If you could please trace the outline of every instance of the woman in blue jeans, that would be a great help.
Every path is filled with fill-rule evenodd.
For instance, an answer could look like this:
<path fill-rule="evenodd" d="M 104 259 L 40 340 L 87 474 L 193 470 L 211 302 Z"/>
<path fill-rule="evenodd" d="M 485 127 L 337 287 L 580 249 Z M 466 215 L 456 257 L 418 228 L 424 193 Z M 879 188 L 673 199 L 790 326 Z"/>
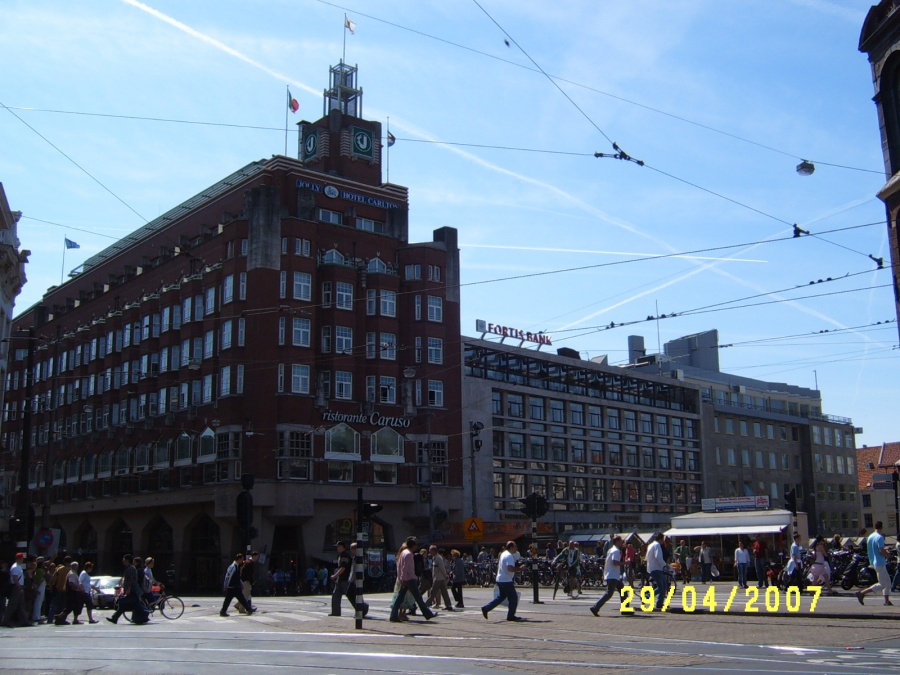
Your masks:
<path fill-rule="evenodd" d="M 705 541 L 702 540 L 698 554 L 698 559 L 701 569 L 701 582 L 705 584 L 712 580 L 711 568 L 713 563 L 712 556 L 712 552 L 707 545 Z"/>
<path fill-rule="evenodd" d="M 734 559 L 737 567 L 738 577 L 738 583 L 740 588 L 747 588 L 747 578 L 750 562 L 750 553 L 747 549 L 743 540 L 740 540 L 737 548 L 734 553 Z"/>

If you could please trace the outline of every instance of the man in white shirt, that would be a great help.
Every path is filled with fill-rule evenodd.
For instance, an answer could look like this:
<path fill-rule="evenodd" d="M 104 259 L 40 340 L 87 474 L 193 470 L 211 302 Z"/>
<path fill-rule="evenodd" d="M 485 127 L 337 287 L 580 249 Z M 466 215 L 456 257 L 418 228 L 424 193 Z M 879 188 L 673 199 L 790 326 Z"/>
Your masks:
<path fill-rule="evenodd" d="M 508 601 L 507 621 L 522 621 L 526 620 L 515 615 L 518 599 L 514 581 L 517 565 L 516 554 L 517 546 L 515 542 L 511 541 L 506 544 L 504 552 L 500 556 L 496 577 L 496 585 L 500 594 L 481 609 L 485 619 L 488 619 L 488 612 L 506 600 Z"/>
<path fill-rule="evenodd" d="M 25 626 L 30 625 L 27 608 L 25 607 L 24 586 L 24 574 L 26 565 L 25 554 L 20 552 L 16 554 L 16 562 L 9 568 L 10 584 L 10 593 L 6 609 L 3 617 L 2 624 L 8 627 Z"/>
<path fill-rule="evenodd" d="M 646 556 L 646 562 L 647 570 L 655 587 L 656 597 L 656 609 L 661 610 L 668 590 L 668 580 L 665 570 L 666 564 L 662 548 L 663 532 L 657 532 L 653 537 L 647 549 Z"/>
<path fill-rule="evenodd" d="M 622 553 L 623 541 L 621 537 L 617 535 L 611 541 L 611 545 L 606 555 L 603 570 L 603 576 L 607 586 L 607 591 L 589 610 L 597 617 L 600 608 L 616 593 L 619 593 L 623 587 L 621 574 L 622 566 Z"/>

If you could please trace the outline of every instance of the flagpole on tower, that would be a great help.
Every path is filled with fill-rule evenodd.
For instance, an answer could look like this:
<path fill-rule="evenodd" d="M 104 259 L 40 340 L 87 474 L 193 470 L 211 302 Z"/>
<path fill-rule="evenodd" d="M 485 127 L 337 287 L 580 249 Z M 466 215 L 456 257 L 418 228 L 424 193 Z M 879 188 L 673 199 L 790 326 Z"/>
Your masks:
<path fill-rule="evenodd" d="M 62 262 L 60 280 L 60 285 L 62 285 L 64 276 L 65 260 L 66 251 L 68 247 L 67 244 L 67 240 L 64 236 L 64 244 Z"/>
<path fill-rule="evenodd" d="M 387 149 L 386 153 L 387 167 L 387 171 L 386 182 L 390 184 L 390 149 L 392 145 L 391 140 L 392 136 L 390 132 L 390 119 L 388 115 L 387 120 Z"/>
<path fill-rule="evenodd" d="M 349 24 L 349 19 L 346 13 L 345 14 L 344 28 L 343 39 L 342 63 L 346 63 L 346 39 L 347 31 Z"/>
<path fill-rule="evenodd" d="M 288 111 L 291 107 L 291 95 L 289 89 L 289 85 L 286 85 L 287 104 L 285 108 L 285 124 L 284 147 L 284 155 L 287 156 L 288 136 Z"/>

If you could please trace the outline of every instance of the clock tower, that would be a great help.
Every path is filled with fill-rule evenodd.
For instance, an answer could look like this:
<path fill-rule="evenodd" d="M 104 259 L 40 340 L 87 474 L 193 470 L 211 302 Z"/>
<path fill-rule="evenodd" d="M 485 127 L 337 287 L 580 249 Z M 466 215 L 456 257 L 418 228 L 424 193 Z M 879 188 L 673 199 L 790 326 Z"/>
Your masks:
<path fill-rule="evenodd" d="M 381 123 L 362 119 L 362 89 L 357 86 L 357 68 L 341 62 L 330 69 L 330 86 L 323 94 L 323 117 L 313 123 L 300 121 L 299 158 L 308 169 L 370 185 L 381 185 L 381 163 L 382 153 Z"/>

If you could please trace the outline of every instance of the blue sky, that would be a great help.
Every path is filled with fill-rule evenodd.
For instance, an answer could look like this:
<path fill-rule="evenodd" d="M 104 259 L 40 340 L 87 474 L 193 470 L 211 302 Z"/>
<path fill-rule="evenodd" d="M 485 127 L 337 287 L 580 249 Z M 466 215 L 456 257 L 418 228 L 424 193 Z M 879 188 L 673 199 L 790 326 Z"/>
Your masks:
<path fill-rule="evenodd" d="M 788 0 L 766 3 L 500 0 L 384 1 L 341 5 L 317 0 L 35 2 L 7 0 L 0 7 L 0 104 L 0 177 L 13 210 L 22 210 L 19 239 L 32 254 L 18 308 L 28 307 L 90 255 L 249 162 L 285 152 L 285 85 L 302 105 L 289 123 L 320 118 L 329 67 L 342 57 L 345 12 L 357 26 L 346 38 L 346 61 L 359 66 L 364 116 L 387 122 L 398 140 L 390 153 L 390 181 L 410 187 L 410 239 L 430 241 L 432 229 L 448 225 L 460 229 L 464 334 L 475 335 L 475 319 L 553 334 L 555 344 L 623 363 L 629 334 L 644 334 L 648 346 L 713 327 L 720 330 L 722 369 L 736 374 L 822 389 L 825 413 L 852 418 L 869 445 L 899 439 L 894 407 L 900 359 L 888 269 L 879 272 L 867 255 L 888 258 L 884 208 L 874 195 L 885 182 L 869 63 L 856 46 L 869 1 Z M 593 156 L 594 152 L 613 153 L 612 141 L 646 165 Z M 213 126 L 66 113 L 93 113 L 235 125 Z M 712 306 L 718 310 L 647 322 L 646 317 Z M 793 169 L 804 158 L 817 162 L 815 175 L 801 178 Z M 441 144 L 433 141 L 539 150 L 530 152 Z M 63 256 L 64 235 L 82 247 Z M 794 223 L 816 236 L 791 238 Z M 296 133 L 289 133 L 288 154 L 296 155 Z M 655 256 L 731 247 L 663 259 Z"/>

